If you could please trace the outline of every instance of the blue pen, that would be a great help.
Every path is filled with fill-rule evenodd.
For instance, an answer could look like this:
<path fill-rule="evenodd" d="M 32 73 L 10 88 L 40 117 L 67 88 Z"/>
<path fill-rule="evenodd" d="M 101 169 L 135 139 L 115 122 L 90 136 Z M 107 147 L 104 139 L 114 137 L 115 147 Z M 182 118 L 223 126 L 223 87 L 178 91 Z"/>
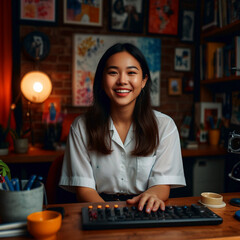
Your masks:
<path fill-rule="evenodd" d="M 24 190 L 30 190 L 37 176 L 36 175 L 32 175 L 28 181 L 24 188 Z"/>
<path fill-rule="evenodd" d="M 10 191 L 14 191 L 14 188 L 12 184 L 7 175 L 4 177 Z"/>
<path fill-rule="evenodd" d="M 7 190 L 7 187 L 5 182 L 3 182 L 2 185 L 3 190 Z"/>
<path fill-rule="evenodd" d="M 19 184 L 20 190 L 23 190 L 22 183 L 21 179 L 19 179 Z"/>
<path fill-rule="evenodd" d="M 35 188 L 40 187 L 40 183 L 43 179 L 43 177 L 41 176 L 37 176 L 37 177 L 34 182 L 32 186 L 32 188 Z"/>
<path fill-rule="evenodd" d="M 17 178 L 13 178 L 11 181 L 13 185 L 15 191 L 20 191 L 19 179 Z"/>
<path fill-rule="evenodd" d="M 212 116 L 209 116 L 209 120 L 211 128 L 214 129 L 215 128 L 214 125 L 214 121 Z"/>

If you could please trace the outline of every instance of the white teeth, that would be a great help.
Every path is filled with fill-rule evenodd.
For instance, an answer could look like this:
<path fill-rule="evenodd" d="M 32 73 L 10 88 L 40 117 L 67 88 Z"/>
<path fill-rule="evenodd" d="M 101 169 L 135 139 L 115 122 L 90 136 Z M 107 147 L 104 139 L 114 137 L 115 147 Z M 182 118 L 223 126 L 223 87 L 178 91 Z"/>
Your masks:
<path fill-rule="evenodd" d="M 121 93 L 127 93 L 131 91 L 129 90 L 116 90 L 116 92 Z"/>

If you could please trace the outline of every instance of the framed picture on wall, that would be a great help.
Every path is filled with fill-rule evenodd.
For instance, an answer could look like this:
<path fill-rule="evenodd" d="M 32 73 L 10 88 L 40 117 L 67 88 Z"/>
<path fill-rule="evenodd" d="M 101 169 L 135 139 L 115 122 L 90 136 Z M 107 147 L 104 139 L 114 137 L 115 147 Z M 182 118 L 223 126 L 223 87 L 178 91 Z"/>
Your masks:
<path fill-rule="evenodd" d="M 179 71 L 190 71 L 191 69 L 191 50 L 188 48 L 176 48 L 175 51 L 174 66 L 174 70 Z"/>
<path fill-rule="evenodd" d="M 181 26 L 180 30 L 181 40 L 182 41 L 192 42 L 194 39 L 194 35 L 195 17 L 195 12 L 193 11 L 188 10 L 184 10 L 182 13 L 181 22 Z"/>
<path fill-rule="evenodd" d="M 180 78 L 169 78 L 168 81 L 168 91 L 169 95 L 181 95 L 182 93 L 182 79 Z"/>
<path fill-rule="evenodd" d="M 203 19 L 203 23 L 202 30 L 204 30 L 214 26 L 217 26 L 218 24 L 218 0 L 204 0 L 204 4 Z"/>
<path fill-rule="evenodd" d="M 201 124 L 205 129 L 208 129 L 216 127 L 219 121 L 222 117 L 222 103 L 208 102 L 198 102 L 200 103 L 195 103 L 195 116 L 196 126 L 200 128 Z M 212 126 L 210 125 L 214 125 L 214 127 Z M 209 120 L 212 119 L 212 121 Z"/>
<path fill-rule="evenodd" d="M 63 5 L 64 23 L 69 24 L 83 25 L 92 26 L 102 26 L 102 12 L 103 0 L 87 1 L 82 1 L 64 0 Z"/>
<path fill-rule="evenodd" d="M 20 2 L 20 19 L 21 23 L 31 24 L 38 25 L 55 25 L 57 21 L 56 17 L 57 1 L 55 0 L 50 0 L 46 1 L 46 0 L 31 1 L 19 0 Z"/>
<path fill-rule="evenodd" d="M 183 92 L 186 93 L 193 93 L 194 89 L 194 80 L 192 76 L 184 76 L 182 80 L 183 84 L 182 83 L 183 87 Z"/>
<path fill-rule="evenodd" d="M 178 35 L 178 30 L 179 8 L 179 0 L 170 1 L 168 0 L 149 0 L 148 24 L 148 32 L 150 33 L 157 34 L 174 35 Z"/>
<path fill-rule="evenodd" d="M 129 1 L 119 0 L 111 0 L 110 13 L 110 30 L 117 31 L 119 31 L 141 33 L 143 32 L 143 0 L 133 0 Z"/>

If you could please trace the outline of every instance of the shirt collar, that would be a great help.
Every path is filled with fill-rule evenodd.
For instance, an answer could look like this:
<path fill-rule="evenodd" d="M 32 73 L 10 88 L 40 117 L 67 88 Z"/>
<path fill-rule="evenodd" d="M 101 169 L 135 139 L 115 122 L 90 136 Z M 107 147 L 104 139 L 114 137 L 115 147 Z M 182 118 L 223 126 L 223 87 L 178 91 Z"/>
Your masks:
<path fill-rule="evenodd" d="M 113 123 L 113 121 L 111 117 L 110 120 L 110 124 L 109 128 L 110 132 L 110 135 L 113 141 L 114 141 L 120 146 L 124 149 L 132 140 L 134 137 L 134 133 L 133 122 L 131 125 L 126 138 L 124 144 L 123 144 L 117 131 Z"/>

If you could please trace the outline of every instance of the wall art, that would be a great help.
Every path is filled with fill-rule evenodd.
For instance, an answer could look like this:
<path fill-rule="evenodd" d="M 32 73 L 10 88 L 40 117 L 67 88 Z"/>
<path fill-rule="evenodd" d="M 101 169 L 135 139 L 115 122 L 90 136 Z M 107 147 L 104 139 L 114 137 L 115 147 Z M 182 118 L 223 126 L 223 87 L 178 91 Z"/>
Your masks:
<path fill-rule="evenodd" d="M 68 0 L 64 0 L 63 4 L 64 4 L 63 8 L 64 16 L 64 23 L 69 24 L 83 25 L 92 26 L 102 26 L 102 10 L 103 0 L 88 1 Z"/>
<path fill-rule="evenodd" d="M 179 0 L 170 1 L 168 0 L 149 0 L 148 28 L 148 32 L 151 33 L 159 34 L 172 35 L 176 35 L 178 34 L 178 30 L 179 8 Z"/>
<path fill-rule="evenodd" d="M 20 19 L 21 23 L 31 24 L 38 25 L 46 25 L 56 24 L 56 17 L 57 1 L 55 0 L 44 0 L 32 1 L 20 0 Z"/>
<path fill-rule="evenodd" d="M 168 91 L 169 95 L 181 95 L 182 93 L 182 79 L 180 78 L 169 78 L 168 81 Z"/>
<path fill-rule="evenodd" d="M 188 48 L 176 48 L 175 51 L 174 66 L 174 70 L 179 71 L 190 71 L 191 69 L 191 50 Z"/>
<path fill-rule="evenodd" d="M 143 31 L 143 18 L 144 20 L 143 11 L 143 0 L 133 0 L 129 1 L 117 0 L 112 0 L 110 10 L 111 8 L 110 15 L 110 30 L 119 31 L 131 32 L 142 33 Z"/>
<path fill-rule="evenodd" d="M 192 42 L 193 42 L 194 38 L 194 34 L 195 20 L 195 15 L 194 11 L 186 10 L 185 10 L 182 12 L 181 25 L 180 31 L 181 35 L 181 41 Z"/>

